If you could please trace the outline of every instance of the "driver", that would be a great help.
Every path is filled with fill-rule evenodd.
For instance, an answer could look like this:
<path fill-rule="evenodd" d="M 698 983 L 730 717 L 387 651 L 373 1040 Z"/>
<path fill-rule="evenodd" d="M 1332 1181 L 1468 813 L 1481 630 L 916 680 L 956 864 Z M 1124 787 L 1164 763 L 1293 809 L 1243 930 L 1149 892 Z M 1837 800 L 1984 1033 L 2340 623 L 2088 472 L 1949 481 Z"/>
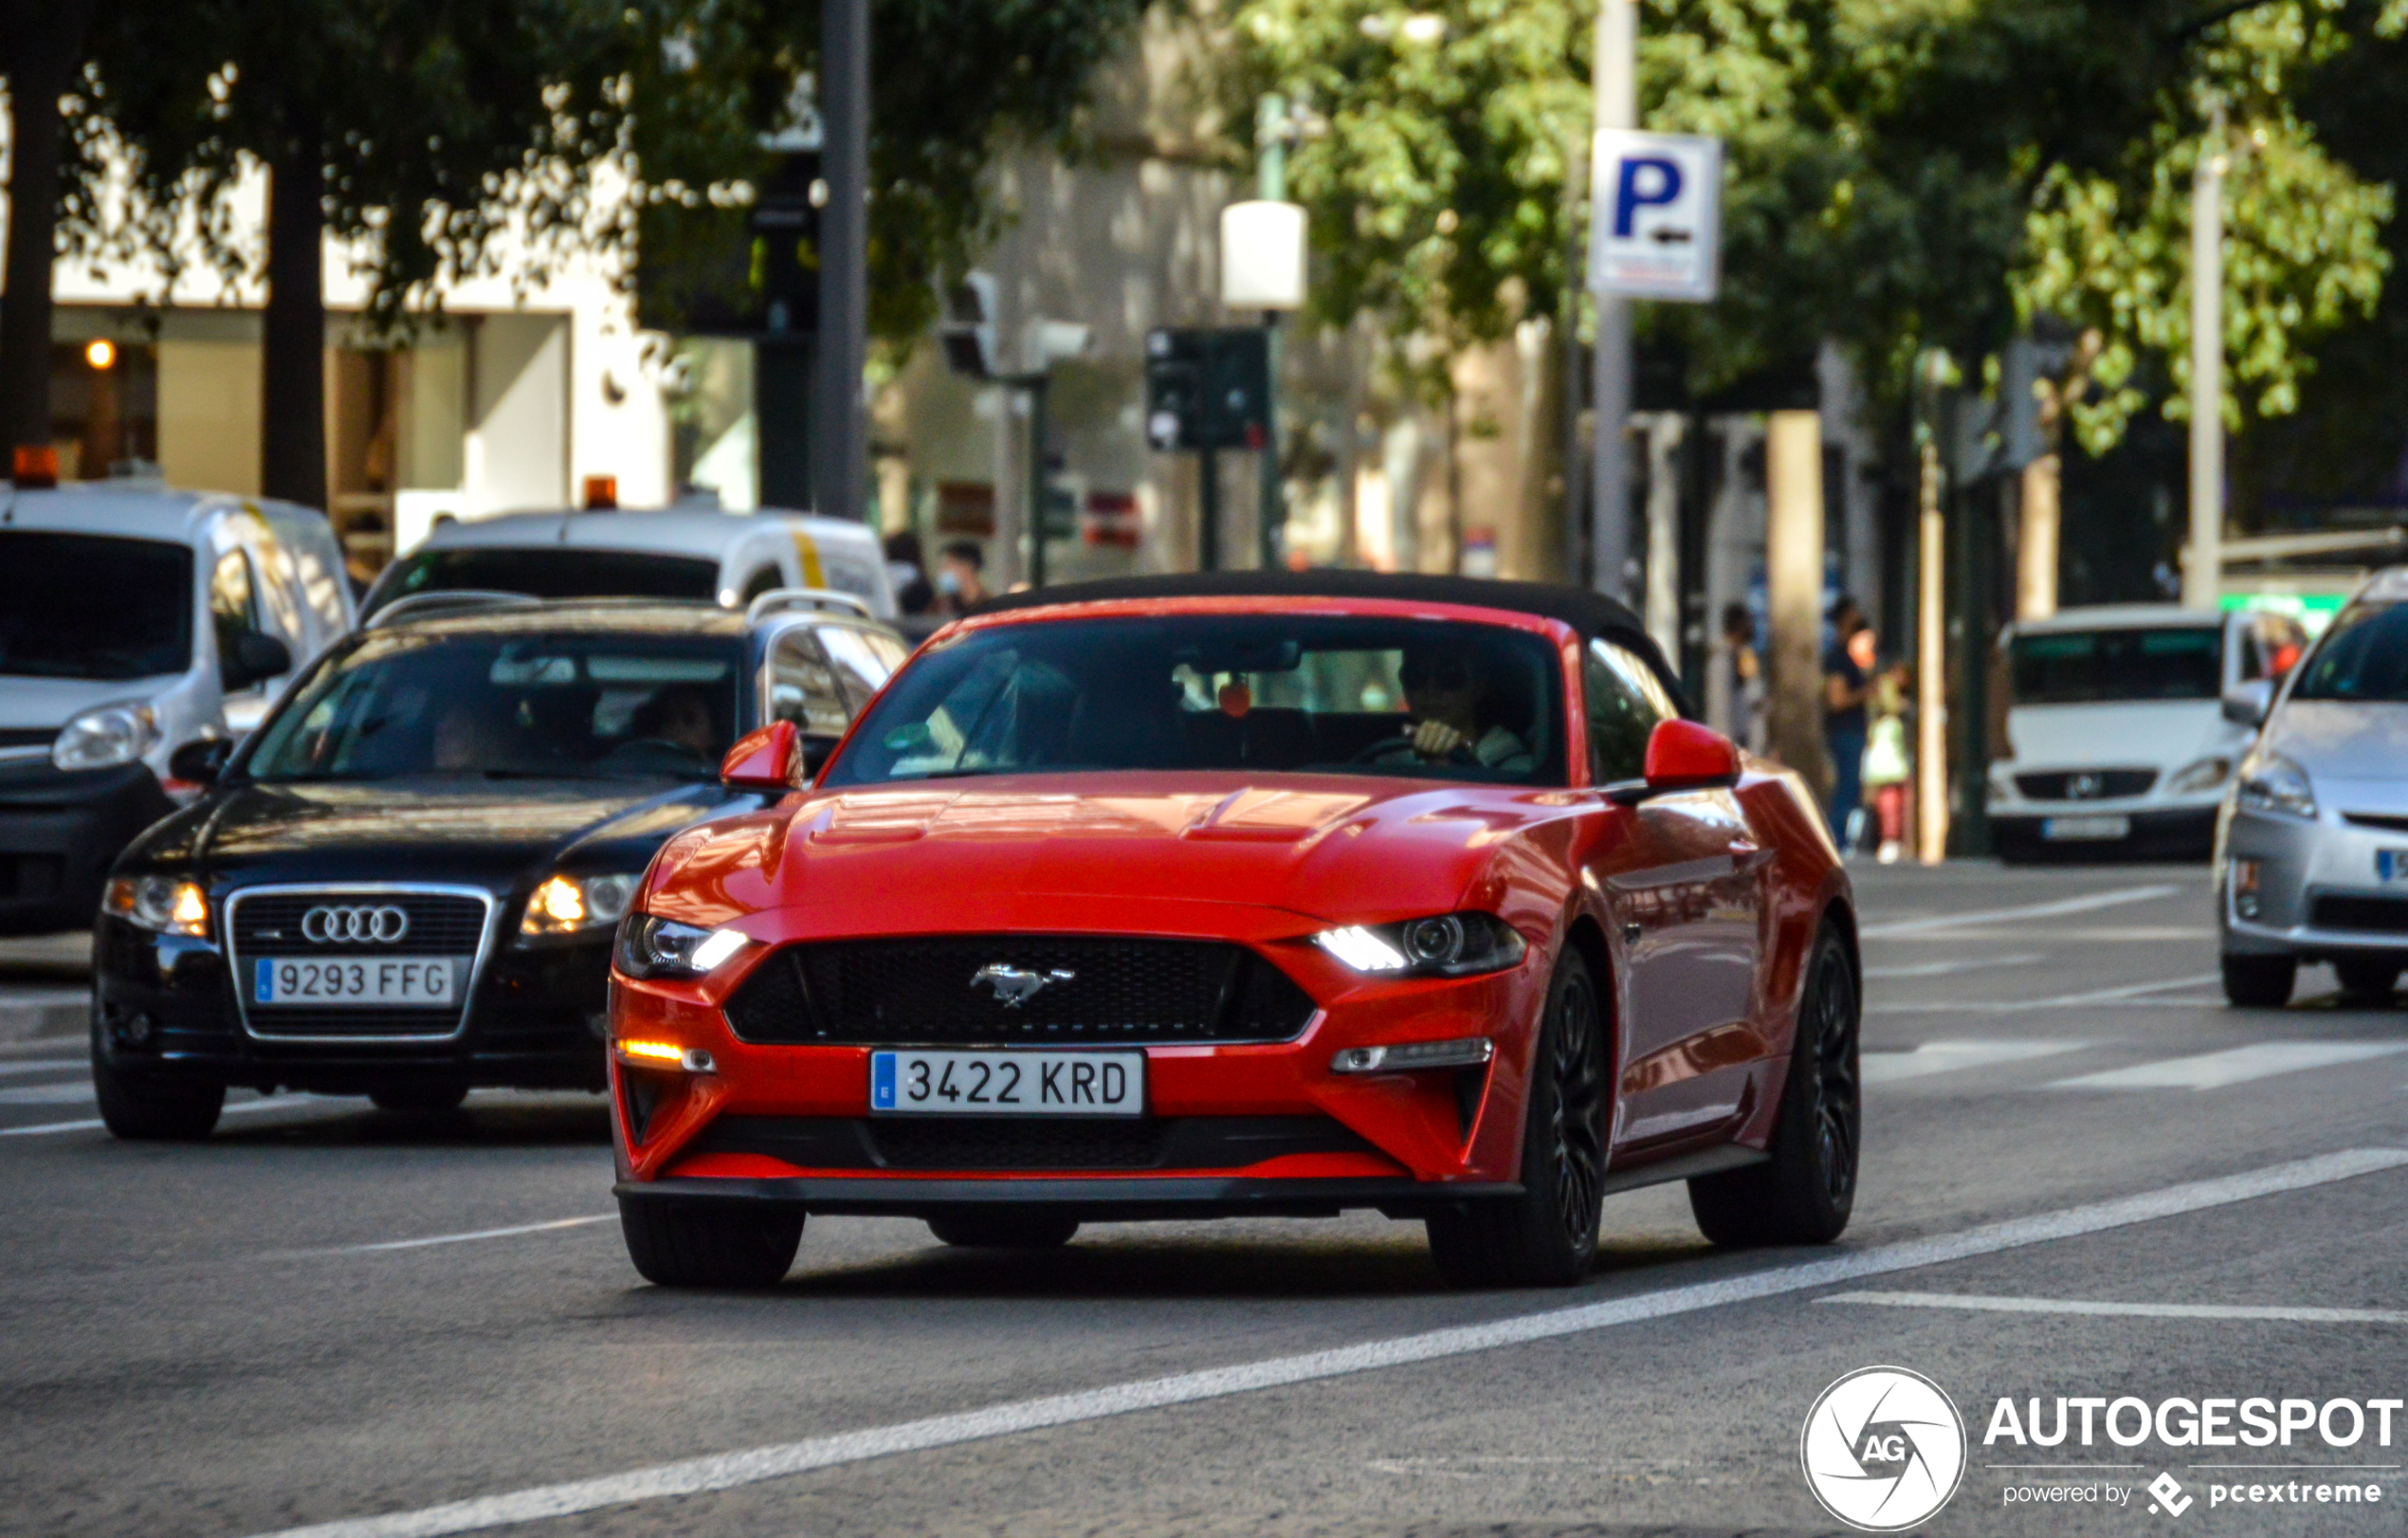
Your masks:
<path fill-rule="evenodd" d="M 1394 758 L 1408 751 L 1424 762 L 1453 760 L 1511 773 L 1527 772 L 1535 766 L 1533 752 L 1518 734 L 1491 719 L 1489 708 L 1494 691 L 1487 659 L 1469 646 L 1438 647 L 1425 643 L 1405 648 L 1398 671 L 1412 723 L 1407 732 L 1383 758 Z"/>
<path fill-rule="evenodd" d="M 709 697 L 701 687 L 690 685 L 666 685 L 637 712 L 631 723 L 630 739 L 666 742 L 686 750 L 705 760 L 717 758 L 720 751 L 716 723 Z"/>

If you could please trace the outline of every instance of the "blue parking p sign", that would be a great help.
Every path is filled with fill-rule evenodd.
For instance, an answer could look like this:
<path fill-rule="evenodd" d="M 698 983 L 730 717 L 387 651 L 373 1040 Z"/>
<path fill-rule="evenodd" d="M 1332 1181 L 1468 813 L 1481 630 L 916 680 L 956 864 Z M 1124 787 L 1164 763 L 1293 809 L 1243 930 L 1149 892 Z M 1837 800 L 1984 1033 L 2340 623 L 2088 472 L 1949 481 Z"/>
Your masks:
<path fill-rule="evenodd" d="M 1602 130 L 1596 135 L 1593 164 L 1593 219 L 1588 286 L 1599 294 L 1700 302 L 1712 301 L 1718 287 L 1722 157 L 1720 141 L 1709 137 Z"/>

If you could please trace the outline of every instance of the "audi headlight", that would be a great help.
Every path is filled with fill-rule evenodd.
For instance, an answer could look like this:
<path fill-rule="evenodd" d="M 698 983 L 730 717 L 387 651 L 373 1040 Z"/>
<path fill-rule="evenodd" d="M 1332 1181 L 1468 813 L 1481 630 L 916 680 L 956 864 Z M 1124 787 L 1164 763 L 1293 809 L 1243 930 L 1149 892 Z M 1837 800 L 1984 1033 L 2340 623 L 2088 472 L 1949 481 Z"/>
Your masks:
<path fill-rule="evenodd" d="M 52 755 L 54 765 L 63 771 L 90 770 L 115 767 L 137 760 L 160 741 L 155 712 L 146 705 L 129 703 L 100 706 L 82 713 L 69 721 L 53 742 Z"/>
<path fill-rule="evenodd" d="M 109 880 L 103 896 L 103 909 L 147 930 L 206 939 L 209 932 L 209 904 L 200 887 L 193 882 L 162 876 L 119 877 Z"/>
<path fill-rule="evenodd" d="M 2222 785 L 2232 770 L 2232 760 L 2222 757 L 2213 757 L 2187 765 L 2169 779 L 2166 788 L 2168 794 L 2180 795 L 2211 790 Z"/>
<path fill-rule="evenodd" d="M 558 873 L 548 877 L 530 893 L 520 932 L 526 936 L 550 936 L 575 933 L 612 925 L 621 919 L 642 880 L 641 872 L 576 877 Z"/>
<path fill-rule="evenodd" d="M 2313 819 L 2318 815 L 2309 778 L 2301 765 L 2277 753 L 2265 752 L 2253 755 L 2245 763 L 2238 786 L 2238 803 L 2243 809 Z"/>
<path fill-rule="evenodd" d="M 1478 912 L 1459 912 L 1380 925 L 1351 925 L 1314 936 L 1317 946 L 1358 973 L 1458 977 L 1506 969 L 1520 962 L 1527 948 L 1519 933 L 1495 916 Z"/>
<path fill-rule="evenodd" d="M 753 943 L 747 937 L 732 929 L 701 927 L 641 913 L 629 913 L 620 925 L 614 952 L 619 971 L 633 979 L 690 980 L 706 976 Z"/>

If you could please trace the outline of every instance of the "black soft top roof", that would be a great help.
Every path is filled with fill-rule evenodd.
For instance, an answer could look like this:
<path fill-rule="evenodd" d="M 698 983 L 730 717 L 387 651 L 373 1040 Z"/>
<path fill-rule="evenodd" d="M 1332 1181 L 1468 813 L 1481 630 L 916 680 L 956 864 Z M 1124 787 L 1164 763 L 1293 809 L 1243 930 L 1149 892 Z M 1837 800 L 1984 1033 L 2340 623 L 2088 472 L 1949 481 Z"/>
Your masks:
<path fill-rule="evenodd" d="M 1585 639 L 1609 638 L 1644 656 L 1677 700 L 1684 700 L 1676 676 L 1635 614 L 1624 605 L 1601 594 L 1569 585 L 1443 576 L 1392 574 L 1331 568 L 1294 572 L 1280 570 L 1159 575 L 1064 583 L 1000 595 L 979 606 L 975 613 L 987 613 L 1088 601 L 1191 596 L 1250 596 L 1375 598 L 1492 608 L 1557 619 L 1572 627 Z"/>

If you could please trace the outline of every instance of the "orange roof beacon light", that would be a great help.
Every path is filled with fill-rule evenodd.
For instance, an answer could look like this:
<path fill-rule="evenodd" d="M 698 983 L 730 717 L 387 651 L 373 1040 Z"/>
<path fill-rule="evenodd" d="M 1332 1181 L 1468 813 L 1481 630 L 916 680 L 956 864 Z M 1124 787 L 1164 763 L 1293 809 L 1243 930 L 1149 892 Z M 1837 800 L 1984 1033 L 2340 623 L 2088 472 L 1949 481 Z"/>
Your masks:
<path fill-rule="evenodd" d="M 583 506 L 586 511 L 617 510 L 618 497 L 615 475 L 589 475 L 583 481 Z"/>
<path fill-rule="evenodd" d="M 116 362 L 117 352 L 112 341 L 106 339 L 96 339 L 87 343 L 83 355 L 88 366 L 97 371 L 106 371 Z"/>
<path fill-rule="evenodd" d="M 47 445 L 20 445 L 13 451 L 11 479 L 18 489 L 54 488 L 58 482 L 58 455 L 55 448 Z"/>

